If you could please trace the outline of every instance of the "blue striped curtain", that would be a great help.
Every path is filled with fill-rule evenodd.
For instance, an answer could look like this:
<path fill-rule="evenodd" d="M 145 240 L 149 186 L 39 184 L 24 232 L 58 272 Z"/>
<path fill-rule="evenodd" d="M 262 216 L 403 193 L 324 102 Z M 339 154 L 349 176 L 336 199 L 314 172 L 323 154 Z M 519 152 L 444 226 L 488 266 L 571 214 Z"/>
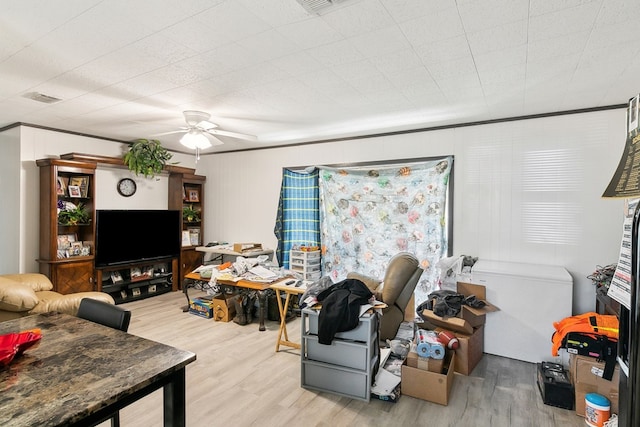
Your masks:
<path fill-rule="evenodd" d="M 318 169 L 310 173 L 300 172 L 284 169 L 283 174 L 278 210 L 274 232 L 278 240 L 276 255 L 279 265 L 285 268 L 289 268 L 289 251 L 293 245 L 303 245 L 320 246 L 319 206 Z"/>

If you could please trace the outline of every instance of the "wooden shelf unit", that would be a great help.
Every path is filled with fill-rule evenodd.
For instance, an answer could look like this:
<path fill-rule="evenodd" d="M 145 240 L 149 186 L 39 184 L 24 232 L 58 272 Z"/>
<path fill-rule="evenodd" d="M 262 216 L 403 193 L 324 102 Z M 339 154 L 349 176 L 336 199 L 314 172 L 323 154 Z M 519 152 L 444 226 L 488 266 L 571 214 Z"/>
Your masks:
<path fill-rule="evenodd" d="M 181 288 L 186 274 L 203 264 L 204 258 L 204 253 L 196 251 L 195 247 L 203 245 L 205 204 L 205 185 L 206 177 L 189 173 L 179 169 L 170 169 L 169 176 L 169 195 L 168 199 L 169 209 L 176 209 L 182 211 L 185 206 L 190 205 L 200 212 L 200 221 L 188 221 L 183 218 L 181 225 L 181 233 L 193 230 L 198 230 L 197 237 L 193 233 L 189 233 L 188 240 L 186 237 L 182 247 L 179 263 L 179 284 Z"/>
<path fill-rule="evenodd" d="M 99 285 L 99 290 L 108 293 L 113 297 L 117 304 L 133 301 L 177 290 L 178 270 L 179 272 L 178 258 L 168 258 L 151 262 L 147 261 L 136 262 L 96 269 L 96 280 Z M 132 277 L 131 272 L 133 268 L 139 268 L 141 272 L 144 272 L 146 267 L 155 267 L 152 275 L 138 280 Z M 122 280 L 117 282 L 112 279 L 112 272 L 117 272 Z"/>
<path fill-rule="evenodd" d="M 47 158 L 36 161 L 40 176 L 40 225 L 39 254 L 40 272 L 48 276 L 54 285 L 54 290 L 64 294 L 96 290 L 93 268 L 95 233 L 95 207 L 94 200 L 96 163 L 70 160 Z M 65 225 L 58 223 L 58 213 L 59 203 L 66 207 L 71 203 L 77 207 L 81 202 L 87 211 L 90 219 L 89 224 Z M 82 188 L 80 196 L 70 195 L 68 186 L 75 180 L 83 182 L 87 187 Z M 71 244 L 75 246 L 67 248 L 65 242 L 70 240 L 74 240 Z M 79 249 L 80 242 L 86 249 Z"/>

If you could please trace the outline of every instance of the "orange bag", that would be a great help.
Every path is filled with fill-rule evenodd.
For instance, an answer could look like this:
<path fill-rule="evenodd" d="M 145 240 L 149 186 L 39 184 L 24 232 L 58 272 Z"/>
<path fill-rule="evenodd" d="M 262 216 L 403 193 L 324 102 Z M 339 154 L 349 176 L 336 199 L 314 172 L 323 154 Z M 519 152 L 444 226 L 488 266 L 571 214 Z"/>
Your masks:
<path fill-rule="evenodd" d="M 594 334 L 603 335 L 613 339 L 617 340 L 619 336 L 619 323 L 618 318 L 614 315 L 605 315 L 594 312 L 589 312 L 574 316 L 567 317 L 560 321 L 553 324 L 556 331 L 552 336 L 552 356 L 558 356 L 558 352 L 561 347 L 564 337 L 570 332 L 578 332 L 588 334 Z"/>

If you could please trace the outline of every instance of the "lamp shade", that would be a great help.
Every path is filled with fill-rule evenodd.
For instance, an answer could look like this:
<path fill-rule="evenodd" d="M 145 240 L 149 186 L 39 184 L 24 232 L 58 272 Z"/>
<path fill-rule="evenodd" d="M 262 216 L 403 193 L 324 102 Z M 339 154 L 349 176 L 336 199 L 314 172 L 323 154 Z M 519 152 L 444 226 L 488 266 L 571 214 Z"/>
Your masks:
<path fill-rule="evenodd" d="M 186 147 L 192 149 L 203 149 L 211 147 L 212 145 L 208 138 L 199 131 L 195 129 L 190 130 L 180 139 L 180 143 Z"/>

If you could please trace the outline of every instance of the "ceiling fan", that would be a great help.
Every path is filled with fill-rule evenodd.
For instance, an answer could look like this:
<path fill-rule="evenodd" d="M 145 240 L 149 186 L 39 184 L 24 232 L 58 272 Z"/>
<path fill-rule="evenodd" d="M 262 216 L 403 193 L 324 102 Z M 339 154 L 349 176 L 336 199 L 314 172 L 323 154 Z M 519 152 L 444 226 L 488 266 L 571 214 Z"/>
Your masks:
<path fill-rule="evenodd" d="M 252 141 L 257 141 L 257 136 L 246 134 L 222 130 L 218 128 L 216 124 L 209 121 L 211 115 L 205 112 L 193 110 L 187 110 L 183 112 L 187 127 L 180 128 L 183 129 L 175 132 L 183 132 L 185 133 L 180 140 L 181 144 L 188 148 L 197 150 L 209 148 L 214 145 L 220 145 L 224 143 L 216 136 L 223 136 Z"/>

